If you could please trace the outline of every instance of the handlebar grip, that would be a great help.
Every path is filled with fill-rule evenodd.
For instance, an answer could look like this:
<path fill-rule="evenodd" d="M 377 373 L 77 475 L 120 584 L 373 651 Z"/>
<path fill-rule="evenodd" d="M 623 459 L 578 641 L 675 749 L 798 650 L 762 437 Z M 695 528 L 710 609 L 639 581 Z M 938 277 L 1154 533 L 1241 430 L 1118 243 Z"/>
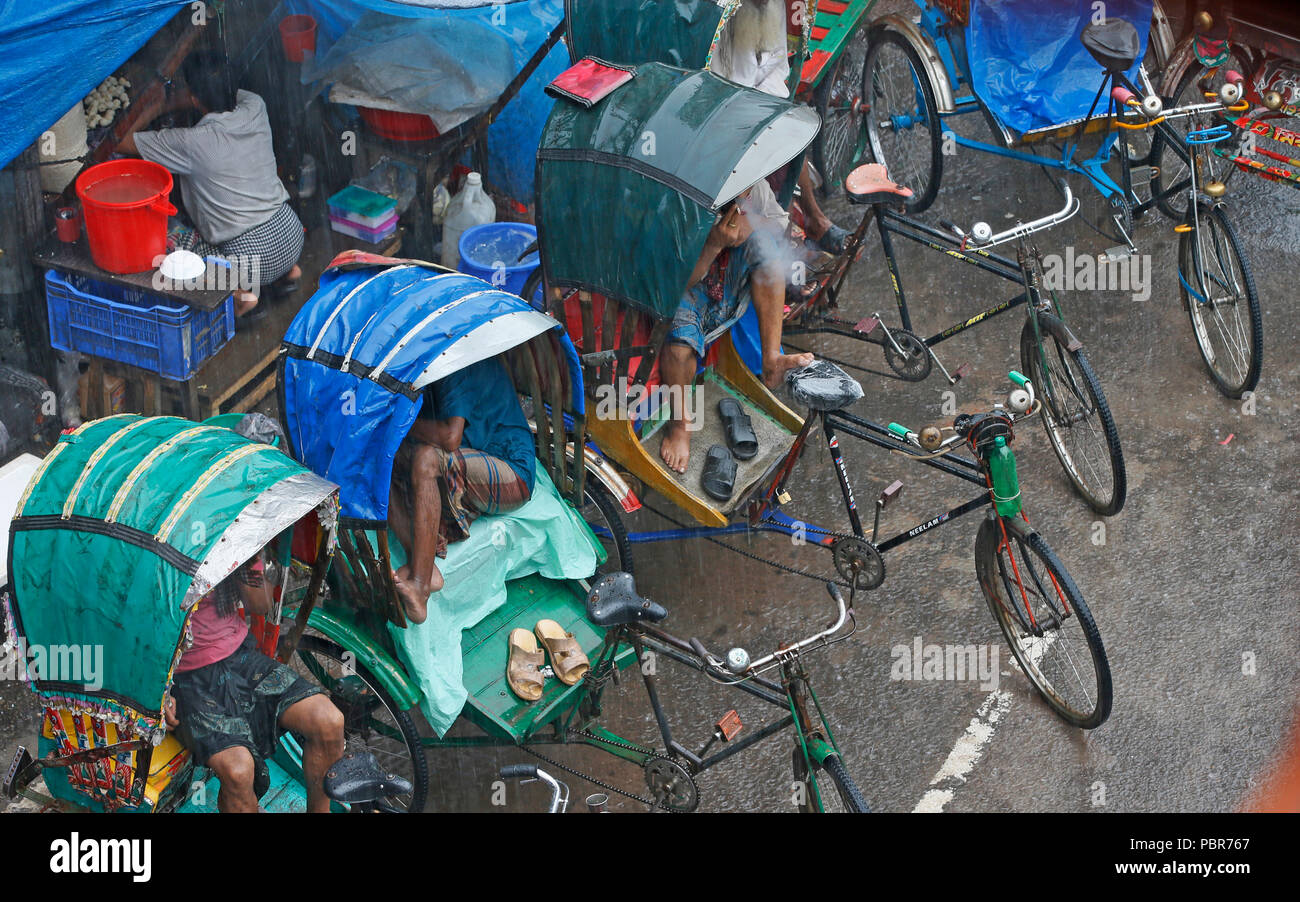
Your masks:
<path fill-rule="evenodd" d="M 1017 384 L 1021 387 L 1024 388 L 1029 381 L 1027 377 L 1018 372 L 1013 370 L 1008 375 L 1009 379 Z"/>
<path fill-rule="evenodd" d="M 1244 82 L 1244 78 L 1241 73 L 1235 70 L 1228 70 L 1225 74 L 1225 82 L 1227 83 L 1239 85 Z"/>
<path fill-rule="evenodd" d="M 944 219 L 940 219 L 939 223 L 941 227 L 960 236 L 964 234 L 962 229 L 955 223 L 949 220 Z"/>
<path fill-rule="evenodd" d="M 846 606 L 846 604 L 839 587 L 834 582 L 826 581 L 826 587 L 829 595 L 839 606 Z"/>
<path fill-rule="evenodd" d="M 503 766 L 498 773 L 500 777 L 507 780 L 514 779 L 522 779 L 529 778 L 536 779 L 538 775 L 538 767 L 534 764 L 512 764 Z"/>
<path fill-rule="evenodd" d="M 900 424 L 892 421 L 888 426 L 888 430 L 899 438 L 906 439 L 911 430 L 908 429 Z"/>
<path fill-rule="evenodd" d="M 1117 86 L 1112 89 L 1111 94 L 1112 99 L 1117 103 L 1123 106 L 1127 105 L 1136 100 L 1136 96 L 1133 92 L 1122 86 Z"/>
<path fill-rule="evenodd" d="M 707 663 L 710 661 L 710 656 L 698 638 L 692 637 L 688 640 L 688 643 L 695 652 L 698 655 Z"/>

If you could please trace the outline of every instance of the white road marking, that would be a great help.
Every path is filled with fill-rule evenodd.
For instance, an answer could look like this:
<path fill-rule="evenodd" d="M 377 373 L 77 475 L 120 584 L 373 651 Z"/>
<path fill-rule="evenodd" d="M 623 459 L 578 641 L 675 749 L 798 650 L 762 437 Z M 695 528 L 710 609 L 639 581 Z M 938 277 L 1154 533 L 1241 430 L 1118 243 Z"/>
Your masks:
<path fill-rule="evenodd" d="M 995 733 L 996 727 L 1011 707 L 1013 696 L 1006 690 L 996 689 L 987 696 L 943 763 L 930 782 L 930 786 L 913 809 L 913 813 L 942 813 L 946 805 L 952 801 L 956 787 L 964 784 Z M 1035 665 L 1055 640 L 1057 634 L 1052 632 L 1032 648 L 1030 652 Z M 1012 666 L 1015 672 L 1023 672 L 1012 656 Z M 1002 676 L 1010 676 L 1004 670 Z"/>

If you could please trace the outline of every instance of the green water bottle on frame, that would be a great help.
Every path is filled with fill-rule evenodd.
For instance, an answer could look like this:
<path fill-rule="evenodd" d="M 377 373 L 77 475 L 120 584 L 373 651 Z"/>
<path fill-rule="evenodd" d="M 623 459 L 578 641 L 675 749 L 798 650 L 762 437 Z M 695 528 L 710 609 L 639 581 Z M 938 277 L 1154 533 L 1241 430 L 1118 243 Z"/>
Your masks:
<path fill-rule="evenodd" d="M 989 456 L 989 466 L 993 489 L 995 507 L 1000 516 L 1009 517 L 1018 514 L 1021 509 L 1021 497 L 1014 454 L 1008 446 L 1004 436 L 997 436 L 994 441 L 994 447 Z"/>

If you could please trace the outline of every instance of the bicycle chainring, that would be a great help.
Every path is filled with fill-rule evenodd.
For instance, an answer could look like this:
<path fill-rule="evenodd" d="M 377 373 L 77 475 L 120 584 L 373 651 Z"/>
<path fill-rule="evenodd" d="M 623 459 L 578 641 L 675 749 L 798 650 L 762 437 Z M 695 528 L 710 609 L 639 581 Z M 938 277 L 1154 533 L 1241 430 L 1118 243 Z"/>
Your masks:
<path fill-rule="evenodd" d="M 880 586 L 885 578 L 885 565 L 881 555 L 874 545 L 865 539 L 855 536 L 839 537 L 831 546 L 833 561 L 837 571 L 844 580 L 857 589 L 871 590 Z"/>
<path fill-rule="evenodd" d="M 644 766 L 645 777 L 648 790 L 653 798 L 660 799 L 662 806 L 672 811 L 686 813 L 693 812 L 698 807 L 699 799 L 698 789 L 692 777 L 683 765 L 672 759 L 656 756 L 647 761 Z"/>
<path fill-rule="evenodd" d="M 918 336 L 906 330 L 898 329 L 891 331 L 882 344 L 886 361 L 892 370 L 905 381 L 914 382 L 921 382 L 930 374 L 932 367 L 932 358 L 929 350 Z M 895 342 L 902 353 L 894 348 Z"/>

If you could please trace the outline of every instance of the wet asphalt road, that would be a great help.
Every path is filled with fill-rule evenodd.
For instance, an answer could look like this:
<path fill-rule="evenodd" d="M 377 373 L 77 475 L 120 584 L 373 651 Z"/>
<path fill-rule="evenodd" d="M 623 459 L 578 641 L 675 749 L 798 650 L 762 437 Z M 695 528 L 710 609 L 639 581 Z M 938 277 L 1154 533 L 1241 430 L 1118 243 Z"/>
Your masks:
<path fill-rule="evenodd" d="M 1036 696 L 1011 659 L 976 585 L 972 551 L 979 514 L 953 521 L 888 554 L 885 585 L 858 600 L 858 635 L 809 658 L 810 674 L 855 778 L 877 811 L 912 811 L 931 788 L 949 791 L 948 811 L 1227 811 L 1239 806 L 1268 770 L 1292 719 L 1300 686 L 1300 634 L 1295 627 L 1299 457 L 1293 437 L 1300 393 L 1300 315 L 1294 292 L 1300 277 L 1300 192 L 1238 177 L 1230 184 L 1229 207 L 1247 250 L 1263 307 L 1265 357 L 1253 415 L 1215 391 L 1205 374 L 1177 296 L 1174 232 L 1157 212 L 1138 223 L 1138 245 L 1152 259 L 1153 291 L 1144 303 L 1119 292 L 1066 291 L 1061 301 L 1101 380 L 1120 431 L 1129 479 L 1127 507 L 1105 523 L 1104 545 L 1096 543 L 1098 518 L 1072 493 L 1039 425 L 1027 424 L 1016 443 L 1027 511 L 1084 592 L 1105 641 L 1114 677 L 1114 710 L 1107 724 L 1089 734 L 1063 724 Z M 741 644 L 755 656 L 818 629 L 832 612 L 822 587 L 697 540 L 635 549 L 639 589 L 670 608 L 669 629 L 719 649 Z M 1005 214 L 1031 219 L 1059 206 L 1050 184 L 1034 168 L 961 150 L 947 160 L 943 189 L 925 219 L 1008 224 Z M 1009 702 L 994 724 L 976 731 L 978 756 L 963 778 L 932 783 L 990 693 L 973 681 L 891 681 L 891 648 L 919 638 L 925 643 L 997 645 Z M 918 332 L 928 334 L 1014 293 L 1013 286 L 917 247 L 902 247 L 899 260 Z M 971 496 L 965 483 L 845 438 L 848 467 L 864 505 L 894 478 L 906 483 L 902 499 L 886 516 L 886 533 L 913 526 Z M 698 778 L 704 811 L 791 810 L 790 739 L 783 735 Z M 945 364 L 973 363 L 975 372 L 954 389 L 959 407 L 977 407 L 1003 395 L 1006 371 L 1019 365 L 1020 313 L 1013 311 L 941 347 Z M 488 810 L 498 764 L 531 759 L 509 752 L 433 752 L 430 810 Z M 660 673 L 668 713 L 686 746 L 699 747 L 717 717 L 735 705 L 748 723 L 757 724 L 763 711 L 666 663 Z M 945 384 L 937 373 L 921 384 L 862 375 L 866 397 L 855 410 L 866 417 L 916 426 L 940 420 Z M 800 463 L 792 488 L 791 512 L 838 529 L 848 527 L 828 456 L 814 446 Z M 845 307 L 854 316 L 891 308 L 892 300 L 878 247 L 873 245 L 854 273 Z M 608 695 L 606 725 L 633 739 L 652 741 L 655 728 L 638 682 L 629 680 Z M 13 683 L 0 683 L 0 750 L 34 738 L 34 706 Z M 829 554 L 773 536 L 729 539 L 753 553 L 830 575 Z M 1105 243 L 1078 218 L 1037 238 L 1043 253 L 1096 253 Z M 643 791 L 637 768 L 580 750 L 561 757 L 591 775 Z M 883 370 L 879 348 L 831 338 L 811 344 L 815 350 Z M 545 794 L 534 787 L 511 791 L 508 808 L 538 809 Z M 570 777 L 575 802 L 596 788 Z M 643 512 L 630 525 L 642 529 L 664 525 Z M 839 203 L 831 211 L 847 226 L 855 212 Z M 642 810 L 636 803 L 615 799 L 614 810 Z"/>

